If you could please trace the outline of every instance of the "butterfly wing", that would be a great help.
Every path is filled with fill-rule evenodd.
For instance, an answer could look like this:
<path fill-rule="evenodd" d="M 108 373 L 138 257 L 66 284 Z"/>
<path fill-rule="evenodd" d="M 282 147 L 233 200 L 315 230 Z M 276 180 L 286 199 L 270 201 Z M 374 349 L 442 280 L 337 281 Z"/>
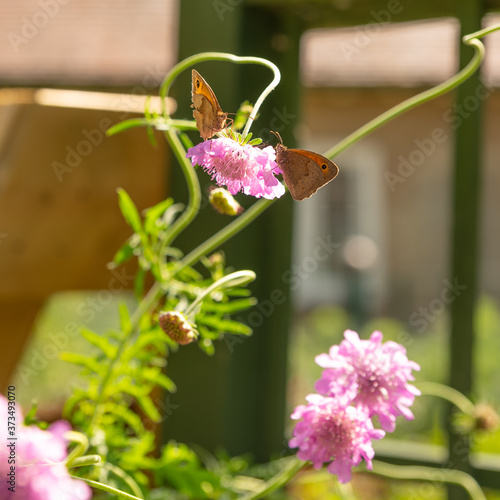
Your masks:
<path fill-rule="evenodd" d="M 199 129 L 201 137 L 205 140 L 210 138 L 225 127 L 225 123 L 227 118 L 227 113 L 223 112 L 214 93 L 208 84 L 196 70 L 192 70 L 192 107 L 194 108 L 193 115 L 196 121 L 197 128 Z"/>
<path fill-rule="evenodd" d="M 299 201 L 309 197 L 313 194 L 320 188 L 335 178 L 339 171 L 337 165 L 327 158 L 317 153 L 300 149 L 288 149 L 279 144 L 276 149 L 277 153 L 277 162 L 283 173 L 283 179 L 288 188 L 293 199 Z"/>

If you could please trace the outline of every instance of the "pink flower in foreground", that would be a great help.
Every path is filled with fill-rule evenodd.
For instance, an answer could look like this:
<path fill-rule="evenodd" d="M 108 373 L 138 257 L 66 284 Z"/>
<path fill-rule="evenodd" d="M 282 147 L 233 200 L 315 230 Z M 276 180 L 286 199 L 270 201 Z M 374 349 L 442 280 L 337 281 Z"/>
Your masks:
<path fill-rule="evenodd" d="M 407 358 L 405 348 L 397 343 L 389 341 L 382 344 L 382 332 L 374 331 L 369 340 L 360 340 L 356 332 L 348 330 L 344 334 L 345 339 L 337 346 L 332 346 L 328 354 L 322 354 L 316 357 L 316 363 L 325 369 L 314 387 L 318 392 L 327 396 L 339 398 L 346 404 L 352 403 L 357 407 L 366 411 L 369 417 L 377 415 L 383 429 L 393 433 L 397 416 L 402 415 L 409 420 L 415 418 L 408 407 L 413 404 L 415 396 L 420 394 L 419 390 L 406 382 L 414 379 L 411 370 L 419 370 L 420 366 Z"/>
<path fill-rule="evenodd" d="M 16 404 L 15 411 L 15 417 L 18 429 L 14 432 L 18 440 L 12 441 L 8 439 L 11 435 L 7 433 L 6 424 L 1 433 L 3 444 L 0 448 L 0 486 L 1 490 L 0 499 L 7 500 L 86 500 L 91 499 L 92 493 L 90 488 L 86 483 L 71 478 L 64 463 L 67 456 L 67 442 L 63 435 L 66 431 L 71 430 L 69 423 L 63 420 L 54 423 L 45 431 L 35 426 L 28 427 L 21 424 L 24 419 Z M 7 402 L 4 397 L 0 397 L 0 417 L 3 422 L 7 423 Z M 5 445 L 14 443 L 10 449 Z"/>
<path fill-rule="evenodd" d="M 242 145 L 233 139 L 225 137 L 219 138 L 205 141 L 189 149 L 186 156 L 191 159 L 193 166 L 197 164 L 202 166 L 205 171 L 210 174 L 219 186 L 225 185 L 233 196 L 240 191 L 245 194 L 257 197 L 262 197 L 270 199 L 281 197 L 285 192 L 284 186 L 273 175 L 282 173 L 275 161 L 276 155 L 274 148 L 269 146 L 262 149 L 248 144 Z"/>
<path fill-rule="evenodd" d="M 372 422 L 362 409 L 351 406 L 343 406 L 339 399 L 326 397 L 316 394 L 312 394 L 306 397 L 308 404 L 298 406 L 292 415 L 291 419 L 302 419 L 296 426 L 293 433 L 294 437 L 289 442 L 290 447 L 298 447 L 297 457 L 305 461 L 311 461 L 316 469 L 321 468 L 324 463 L 329 463 L 328 468 L 329 472 L 338 476 L 339 482 L 344 483 L 350 481 L 352 467 L 357 466 L 364 458 L 368 470 L 372 468 L 372 459 L 374 455 L 371 439 L 381 439 L 385 434 L 384 430 L 374 429 Z"/>

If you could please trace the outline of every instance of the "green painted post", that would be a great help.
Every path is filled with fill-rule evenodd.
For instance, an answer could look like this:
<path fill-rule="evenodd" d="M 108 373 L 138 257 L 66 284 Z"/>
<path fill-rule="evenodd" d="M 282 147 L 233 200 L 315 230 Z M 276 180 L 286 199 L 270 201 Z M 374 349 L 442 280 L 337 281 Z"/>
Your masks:
<path fill-rule="evenodd" d="M 170 397 L 170 403 L 178 406 L 165 421 L 163 440 L 173 439 L 190 444 L 194 443 L 211 450 L 222 446 L 232 454 L 251 452 L 257 460 L 267 460 L 272 453 L 280 453 L 284 447 L 287 342 L 290 306 L 288 286 L 282 275 L 290 268 L 292 213 L 290 195 L 285 195 L 255 222 L 223 247 L 228 263 L 236 269 L 253 269 L 258 276 L 251 289 L 260 302 L 253 310 L 241 314 L 239 318 L 254 328 L 254 335 L 249 339 L 232 337 L 226 341 L 216 343 L 216 354 L 210 359 L 195 346 L 183 347 L 168 360 L 167 372 L 178 385 L 179 393 Z M 277 52 L 268 45 L 279 25 L 263 7 L 259 13 L 243 4 L 232 7 L 229 2 L 208 2 L 204 0 L 183 0 L 180 5 L 179 59 L 203 51 L 220 51 L 268 57 L 282 69 L 281 62 L 298 57 L 298 50 Z M 236 66 L 229 63 L 214 62 L 202 64 L 197 68 L 213 88 L 224 111 L 235 112 L 243 99 L 255 100 L 272 78 L 271 72 L 257 66 Z M 279 87 L 265 103 L 260 116 L 251 129 L 255 136 L 260 136 L 274 144 L 274 137 L 269 132 L 270 127 L 276 129 L 276 115 L 284 140 L 289 137 L 298 113 L 296 94 L 297 66 L 295 61 L 293 84 Z M 188 250 L 228 222 L 227 218 L 215 215 L 209 206 L 178 241 L 182 249 Z M 178 118 L 190 117 L 190 78 L 187 74 L 174 90 L 179 105 Z M 174 168 L 171 194 L 177 199 L 183 196 L 182 180 Z M 291 99 L 295 111 L 285 124 L 279 121 Z M 200 173 L 202 189 L 206 189 L 209 179 L 206 174 Z M 248 206 L 256 200 L 240 196 L 240 201 Z M 200 141 L 198 134 L 192 133 L 193 140 Z M 299 46 L 296 39 L 292 47 Z"/>
<path fill-rule="evenodd" d="M 456 102 L 458 127 L 455 136 L 455 163 L 453 197 L 453 213 L 451 249 L 451 280 L 466 288 L 460 290 L 460 294 L 450 306 L 451 318 L 450 352 L 451 356 L 449 379 L 452 387 L 467 395 L 471 394 L 473 371 L 474 334 L 474 311 L 477 296 L 478 246 L 482 135 L 482 111 L 483 103 L 477 96 L 477 89 L 482 86 L 479 71 L 458 89 Z M 454 432 L 450 421 L 449 434 L 449 467 L 470 472 L 469 453 L 469 439 Z M 481 20 L 484 13 L 484 6 L 482 0 L 471 0 L 467 2 L 459 2 L 459 18 L 461 26 L 461 36 L 481 29 Z M 448 492 L 449 498 L 455 500 L 464 500 L 469 497 L 464 490 L 457 487 L 449 487 Z M 464 67 L 471 57 L 472 49 L 460 43 L 460 68 Z"/>

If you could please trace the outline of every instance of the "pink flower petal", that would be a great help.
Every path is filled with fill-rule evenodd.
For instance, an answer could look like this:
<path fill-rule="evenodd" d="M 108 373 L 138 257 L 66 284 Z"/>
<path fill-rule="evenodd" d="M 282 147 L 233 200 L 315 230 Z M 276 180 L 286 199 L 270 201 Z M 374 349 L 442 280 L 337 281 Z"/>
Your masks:
<path fill-rule="evenodd" d="M 281 197 L 285 192 L 284 186 L 276 179 L 275 174 L 280 173 L 275 161 L 276 155 L 274 148 L 268 146 L 262 149 L 248 144 L 243 145 L 227 137 L 222 137 L 205 141 L 189 149 L 186 156 L 191 159 L 192 165 L 201 165 L 206 172 L 210 174 L 219 186 L 225 185 L 230 193 L 234 195 L 240 191 L 251 196 L 272 199 Z"/>

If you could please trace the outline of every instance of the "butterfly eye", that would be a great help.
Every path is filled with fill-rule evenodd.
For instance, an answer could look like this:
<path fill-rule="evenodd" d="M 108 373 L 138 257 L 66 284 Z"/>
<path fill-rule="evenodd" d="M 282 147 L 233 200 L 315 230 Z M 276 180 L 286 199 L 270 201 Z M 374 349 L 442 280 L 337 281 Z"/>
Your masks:
<path fill-rule="evenodd" d="M 200 88 L 201 85 L 200 80 L 196 80 L 196 87 L 199 88 Z"/>
<path fill-rule="evenodd" d="M 321 168 L 324 170 L 326 170 L 328 168 L 326 164 L 322 164 Z"/>

